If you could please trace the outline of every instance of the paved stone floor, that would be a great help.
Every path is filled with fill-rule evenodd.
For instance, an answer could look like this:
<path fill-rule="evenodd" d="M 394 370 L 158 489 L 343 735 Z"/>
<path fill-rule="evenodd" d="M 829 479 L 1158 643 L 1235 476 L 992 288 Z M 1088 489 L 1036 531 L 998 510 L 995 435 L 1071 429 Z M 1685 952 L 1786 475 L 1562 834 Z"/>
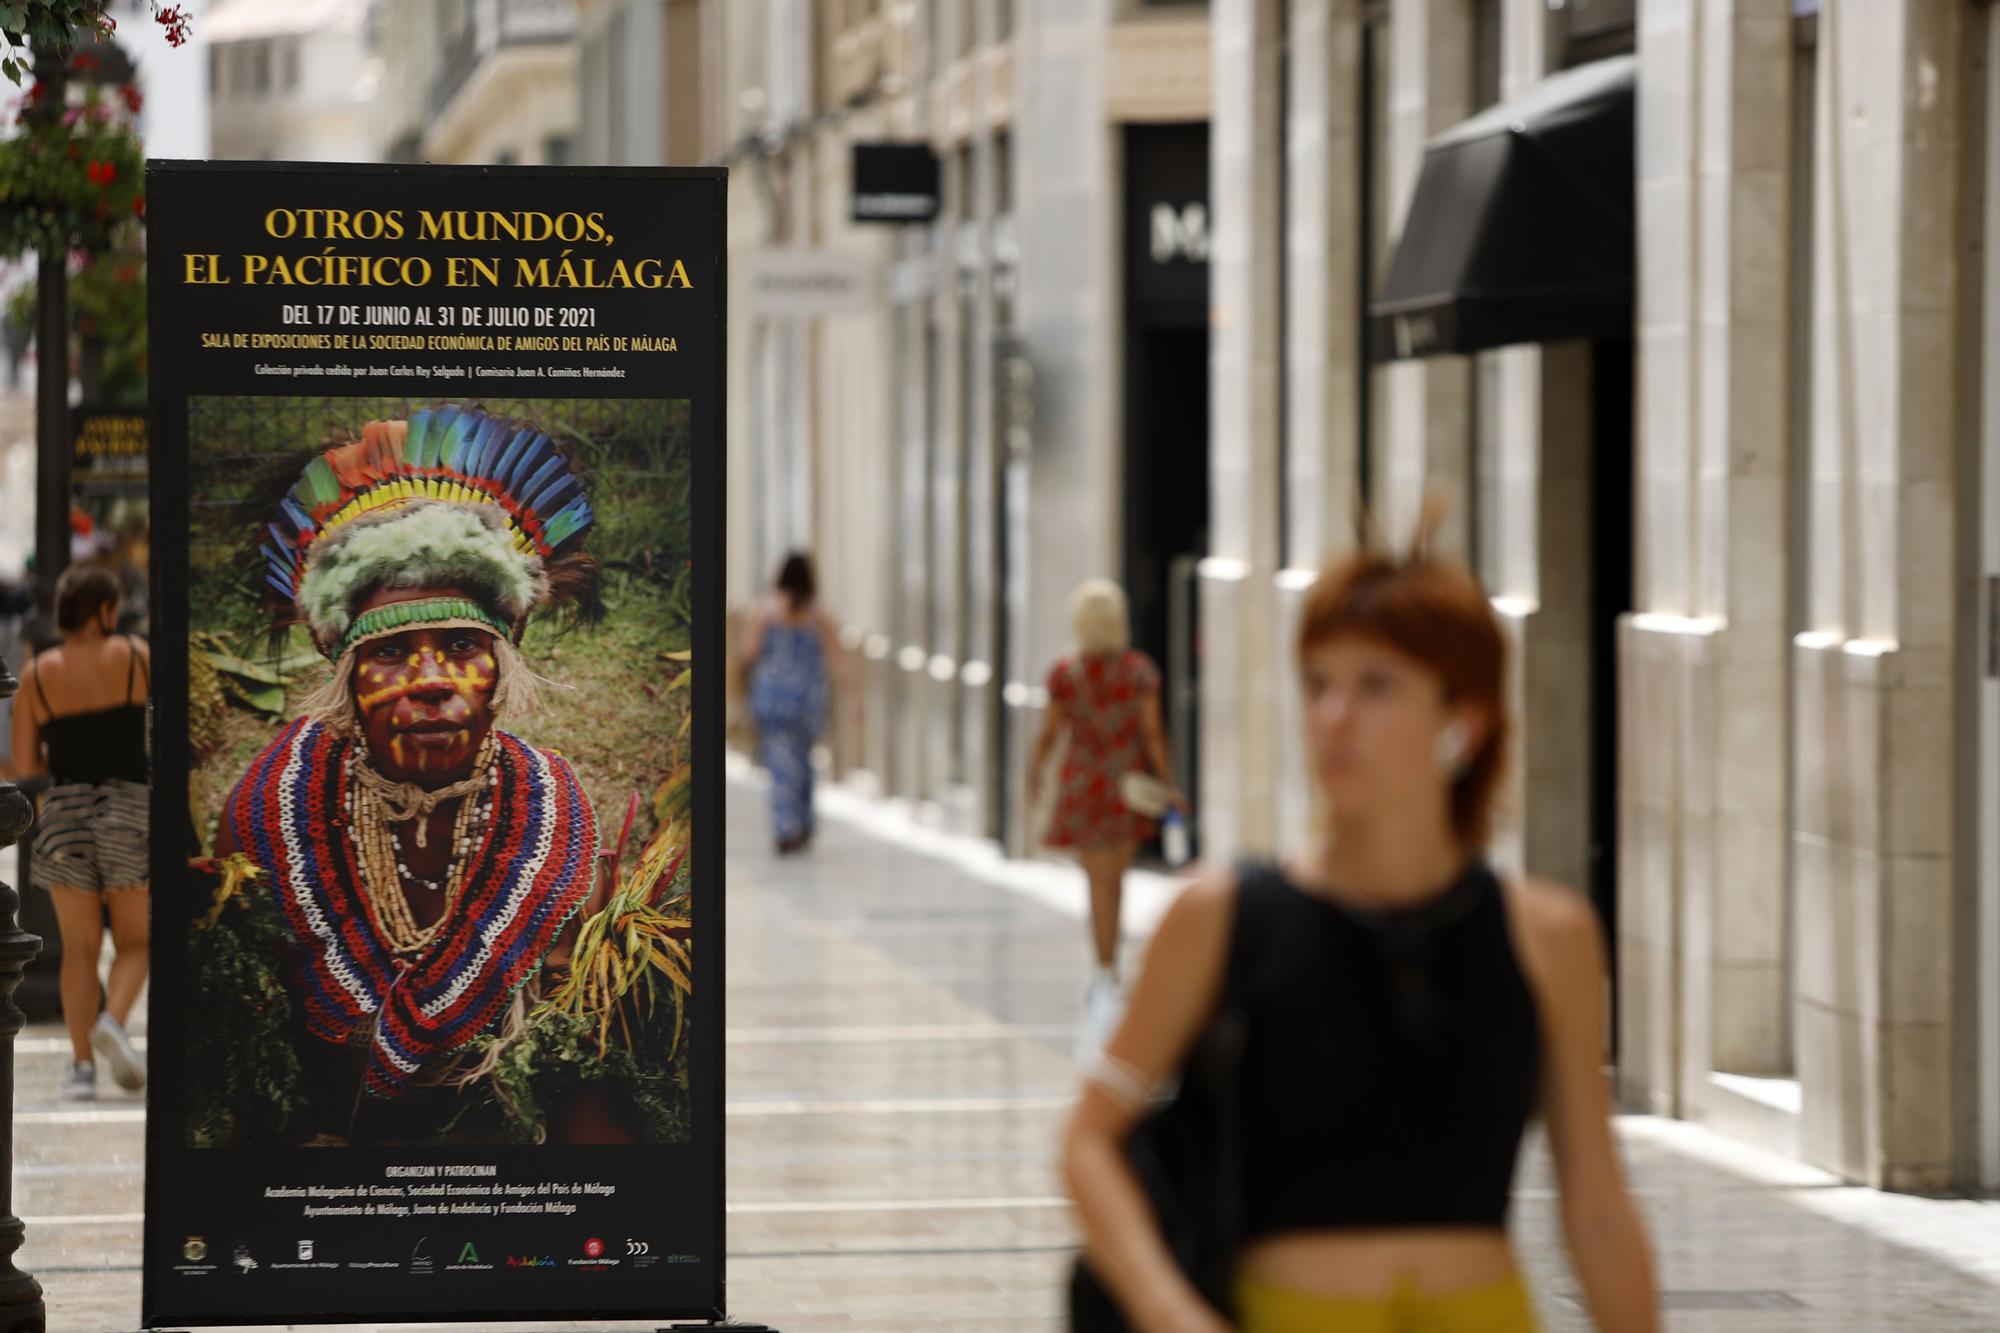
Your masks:
<path fill-rule="evenodd" d="M 1080 881 L 1056 867 L 1002 865 L 981 849 L 911 827 L 838 792 L 810 857 L 779 861 L 766 850 L 757 792 L 732 781 L 729 814 L 729 1267 L 731 1311 L 790 1333 L 1059 1329 L 1057 1297 L 1075 1234 L 1050 1164 L 1055 1136 L 1074 1084 L 1066 1055 L 1084 976 Z M 1916 1333 L 2000 1329 L 2000 1204 L 1878 1195 L 1683 1124 L 1634 1117 L 1621 1123 L 1622 1141 L 1658 1247 L 1672 1330 L 1771 1333 Z M 137 1321 L 142 1104 L 111 1099 L 79 1112 L 51 1100 L 63 1047 L 53 1027 L 24 1033 L 20 1056 L 14 1198 L 29 1227 L 20 1262 L 47 1286 L 53 1330 L 131 1329 Z M 1587 1328 L 1556 1241 L 1555 1204 L 1545 1155 L 1536 1148 L 1525 1163 L 1516 1207 L 1519 1239 L 1551 1330 Z M 1143 931 L 1167 894 L 1151 877 L 1137 886 L 1132 922 Z"/>

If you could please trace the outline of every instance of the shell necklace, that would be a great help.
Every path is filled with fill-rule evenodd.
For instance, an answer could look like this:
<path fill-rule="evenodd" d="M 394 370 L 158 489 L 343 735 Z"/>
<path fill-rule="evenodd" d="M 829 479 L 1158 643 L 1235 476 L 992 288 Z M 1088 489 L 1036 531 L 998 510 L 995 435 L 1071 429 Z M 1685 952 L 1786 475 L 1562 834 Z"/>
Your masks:
<path fill-rule="evenodd" d="M 428 796 L 414 812 L 399 791 L 357 757 L 350 758 L 352 780 L 347 784 L 349 821 L 359 855 L 361 887 L 379 937 L 392 952 L 404 958 L 422 951 L 439 933 L 464 889 L 475 851 L 490 825 L 499 771 L 493 762 L 494 743 L 490 734 L 480 749 L 472 776 Z M 451 797 L 462 797 L 454 819 L 448 865 L 441 880 L 429 880 L 411 873 L 395 824 L 415 819 L 418 845 L 422 847 L 429 809 Z M 444 892 L 446 901 L 430 926 L 419 926 L 405 885 Z"/>

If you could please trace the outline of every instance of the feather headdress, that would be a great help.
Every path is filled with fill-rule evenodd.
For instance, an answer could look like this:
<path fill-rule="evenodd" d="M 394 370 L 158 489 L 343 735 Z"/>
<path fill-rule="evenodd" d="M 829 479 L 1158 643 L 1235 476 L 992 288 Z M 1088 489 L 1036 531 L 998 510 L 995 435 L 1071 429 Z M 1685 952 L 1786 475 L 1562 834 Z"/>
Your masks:
<path fill-rule="evenodd" d="M 408 420 L 368 422 L 359 440 L 314 455 L 279 501 L 259 546 L 265 583 L 285 623 L 305 623 L 323 654 L 334 659 L 363 639 L 421 623 L 476 623 L 517 640 L 530 612 L 555 604 L 589 616 L 597 611 L 595 562 L 580 549 L 595 517 L 581 480 L 550 436 L 532 425 L 449 406 L 415 412 Z M 397 604 L 359 615 L 362 601 L 384 588 L 454 588 L 463 596 Z"/>

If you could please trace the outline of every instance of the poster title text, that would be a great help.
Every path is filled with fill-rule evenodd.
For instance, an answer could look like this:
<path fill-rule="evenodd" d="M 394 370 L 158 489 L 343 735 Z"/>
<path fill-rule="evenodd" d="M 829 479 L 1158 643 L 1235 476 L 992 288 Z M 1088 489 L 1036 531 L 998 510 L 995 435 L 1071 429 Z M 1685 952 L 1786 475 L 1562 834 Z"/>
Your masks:
<path fill-rule="evenodd" d="M 691 289 L 693 285 L 683 259 L 607 257 L 590 251 L 616 243 L 604 213 L 528 211 L 283 208 L 269 210 L 262 219 L 262 231 L 276 241 L 318 243 L 320 248 L 302 253 L 248 253 L 235 256 L 183 251 L 183 280 L 189 285 L 231 285 L 284 287 L 489 288 L 636 290 Z M 467 253 L 376 254 L 341 249 L 343 243 L 405 242 L 442 246 L 467 246 L 505 242 L 546 247 L 544 254 L 507 256 Z"/>

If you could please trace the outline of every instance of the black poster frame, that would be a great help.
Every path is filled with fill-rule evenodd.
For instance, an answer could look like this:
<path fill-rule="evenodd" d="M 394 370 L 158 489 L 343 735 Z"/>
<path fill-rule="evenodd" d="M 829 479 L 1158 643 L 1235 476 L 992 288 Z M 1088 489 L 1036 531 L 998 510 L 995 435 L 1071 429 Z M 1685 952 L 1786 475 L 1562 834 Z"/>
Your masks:
<path fill-rule="evenodd" d="M 427 165 L 151 161 L 147 167 L 154 705 L 152 718 L 153 1039 L 148 1093 L 141 1323 L 143 1328 L 335 1323 L 348 1320 L 726 1320 L 723 814 L 727 170 L 721 168 L 457 167 Z M 195 908 L 174 886 L 186 884 L 189 827 L 190 399 L 201 393 L 438 396 L 435 389 L 379 378 L 365 389 L 284 379 L 257 384 L 202 363 L 197 332 L 234 316 L 183 281 L 187 252 L 226 250 L 215 219 L 249 196 L 259 202 L 288 194 L 294 208 L 324 207 L 355 192 L 401 198 L 404 208 L 596 208 L 592 190 L 618 202 L 618 226 L 679 247 L 693 290 L 658 294 L 687 347 L 620 381 L 573 381 L 540 397 L 688 399 L 691 439 L 693 989 L 690 995 L 690 1142 L 673 1145 L 195 1149 L 187 1143 L 176 999 L 186 993 L 185 930 Z M 579 1299 L 540 1300 L 541 1279 L 531 1274 L 483 1273 L 476 1299 L 446 1305 L 327 1302 L 325 1284 L 313 1288 L 307 1308 L 223 1308 L 212 1287 L 241 1280 L 228 1270 L 227 1246 L 237 1237 L 205 1227 L 223 1268 L 204 1282 L 176 1281 L 187 1248 L 190 1212 L 220 1191 L 230 1176 L 305 1162 L 316 1168 L 339 1154 L 356 1170 L 399 1158 L 491 1160 L 496 1154 L 626 1154 L 657 1212 L 686 1198 L 705 1252 L 658 1268 L 657 1298 L 621 1273 L 616 1300 L 587 1296 L 614 1284 L 564 1281 Z M 502 291 L 474 295 L 273 289 L 260 298 L 278 301 L 454 301 L 521 299 Z M 539 292 L 534 299 L 587 303 L 593 292 Z M 358 1291 L 370 1274 L 339 1273 L 339 1292 Z M 503 380 L 483 392 L 494 397 L 513 396 Z M 320 246 L 290 243 L 290 253 L 320 253 Z M 241 382 L 216 388 L 218 372 Z M 672 1162 L 673 1176 L 647 1176 Z"/>

